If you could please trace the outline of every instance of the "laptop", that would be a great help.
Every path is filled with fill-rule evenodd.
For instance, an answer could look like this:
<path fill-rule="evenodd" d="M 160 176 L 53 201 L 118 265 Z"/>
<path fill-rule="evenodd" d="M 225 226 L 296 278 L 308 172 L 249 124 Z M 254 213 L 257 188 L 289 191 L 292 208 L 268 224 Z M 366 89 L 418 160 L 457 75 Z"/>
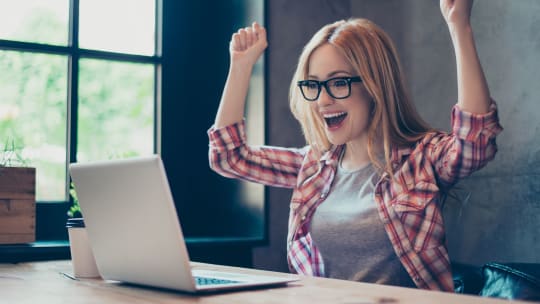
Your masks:
<path fill-rule="evenodd" d="M 76 189 L 90 243 L 100 273 L 103 279 L 194 293 L 202 291 L 216 291 L 268 286 L 283 285 L 298 279 L 292 275 L 284 274 L 269 275 L 265 274 L 250 274 L 207 270 L 207 267 L 192 267 L 162 160 L 158 155 L 126 159 L 69 164 L 69 170 Z"/>

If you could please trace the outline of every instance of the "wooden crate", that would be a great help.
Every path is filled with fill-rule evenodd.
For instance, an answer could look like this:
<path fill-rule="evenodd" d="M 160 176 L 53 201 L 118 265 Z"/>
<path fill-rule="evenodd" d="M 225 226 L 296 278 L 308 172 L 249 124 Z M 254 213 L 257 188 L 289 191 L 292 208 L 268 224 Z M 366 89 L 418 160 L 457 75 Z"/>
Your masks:
<path fill-rule="evenodd" d="M 35 216 L 36 212 L 35 195 L 35 181 L 36 179 L 35 168 L 17 167 L 0 167 L 0 244 L 11 244 L 35 242 Z"/>

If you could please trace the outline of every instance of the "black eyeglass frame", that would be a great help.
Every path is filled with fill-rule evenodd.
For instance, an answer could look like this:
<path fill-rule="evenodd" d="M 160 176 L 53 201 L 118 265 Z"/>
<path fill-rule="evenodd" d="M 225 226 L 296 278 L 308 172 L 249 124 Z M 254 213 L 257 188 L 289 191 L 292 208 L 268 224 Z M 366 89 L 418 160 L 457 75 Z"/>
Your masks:
<path fill-rule="evenodd" d="M 356 82 L 362 82 L 361 77 L 357 76 L 353 77 L 336 77 L 328 79 L 324 81 L 310 80 L 301 80 L 297 82 L 297 86 L 298 86 L 304 99 L 311 102 L 318 100 L 321 92 L 321 88 L 323 85 L 327 92 L 332 98 L 337 99 L 345 99 L 350 97 L 352 91 L 351 88 L 351 83 Z M 328 83 L 335 80 L 346 80 L 348 87 L 348 93 L 346 96 L 338 97 L 334 96 L 331 89 L 328 88 Z M 313 83 L 317 83 L 318 90 L 315 98 L 307 98 L 303 91 L 303 87 Z"/>

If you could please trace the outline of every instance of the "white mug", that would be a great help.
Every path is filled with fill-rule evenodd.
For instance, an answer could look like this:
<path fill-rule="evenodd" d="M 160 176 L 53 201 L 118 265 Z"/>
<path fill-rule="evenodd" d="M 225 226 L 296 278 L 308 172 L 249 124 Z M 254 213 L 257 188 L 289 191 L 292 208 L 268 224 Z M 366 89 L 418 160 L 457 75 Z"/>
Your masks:
<path fill-rule="evenodd" d="M 83 219 L 76 218 L 74 219 L 69 219 L 67 225 L 70 245 L 71 259 L 72 257 L 73 275 L 77 278 L 96 278 L 100 276 L 95 260 L 84 225 Z"/>

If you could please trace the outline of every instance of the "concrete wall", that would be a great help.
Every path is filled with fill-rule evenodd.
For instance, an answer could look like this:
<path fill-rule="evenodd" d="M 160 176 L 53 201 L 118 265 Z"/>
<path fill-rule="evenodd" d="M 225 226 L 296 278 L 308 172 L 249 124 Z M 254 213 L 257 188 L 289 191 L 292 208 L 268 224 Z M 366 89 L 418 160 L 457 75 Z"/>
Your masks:
<path fill-rule="evenodd" d="M 459 200 L 450 199 L 445 206 L 445 216 L 450 252 L 453 260 L 481 265 L 488 261 L 540 262 L 540 223 L 537 219 L 540 215 L 540 106 L 538 102 L 540 95 L 540 58 L 540 1 L 534 0 L 509 1 L 503 0 L 477 0 L 473 9 L 472 18 L 479 53 L 493 97 L 498 103 L 501 123 L 505 129 L 498 138 L 499 152 L 495 160 L 482 170 L 461 182 L 456 190 Z M 455 59 L 448 32 L 436 1 L 422 0 L 352 0 L 348 1 L 298 0 L 272 0 L 267 2 L 267 23 L 269 34 L 269 47 L 267 55 L 267 92 L 268 144 L 284 146 L 301 146 L 304 142 L 297 123 L 289 113 L 287 98 L 288 85 L 301 49 L 315 31 L 323 25 L 336 20 L 353 16 L 371 19 L 387 31 L 397 44 L 414 100 L 422 116 L 435 127 L 449 131 L 450 110 L 457 98 Z M 290 190 L 268 189 L 270 234 L 268 246 L 255 249 L 253 255 L 255 267 L 259 268 L 286 271 L 285 243 Z"/>

